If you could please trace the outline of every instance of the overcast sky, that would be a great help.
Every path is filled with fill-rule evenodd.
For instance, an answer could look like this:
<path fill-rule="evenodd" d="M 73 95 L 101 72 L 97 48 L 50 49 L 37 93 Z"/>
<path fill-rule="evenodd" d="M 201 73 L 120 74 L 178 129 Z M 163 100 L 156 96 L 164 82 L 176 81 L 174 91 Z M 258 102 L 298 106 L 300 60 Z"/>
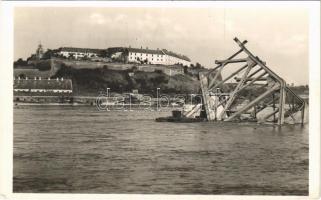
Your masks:
<path fill-rule="evenodd" d="M 124 46 L 158 48 L 163 48 L 186 55 L 191 58 L 192 62 L 198 62 L 207 67 L 214 67 L 215 59 L 225 59 L 239 49 L 233 39 L 236 35 L 240 40 L 248 40 L 247 48 L 266 62 L 269 66 L 289 83 L 302 84 L 308 84 L 308 13 L 303 9 L 259 8 L 252 9 L 241 8 L 237 9 L 207 8 L 48 8 L 15 8 L 14 58 L 25 58 L 34 53 L 40 41 L 46 49 L 52 49 L 64 46 L 96 48 L 105 48 L 115 46 Z"/>

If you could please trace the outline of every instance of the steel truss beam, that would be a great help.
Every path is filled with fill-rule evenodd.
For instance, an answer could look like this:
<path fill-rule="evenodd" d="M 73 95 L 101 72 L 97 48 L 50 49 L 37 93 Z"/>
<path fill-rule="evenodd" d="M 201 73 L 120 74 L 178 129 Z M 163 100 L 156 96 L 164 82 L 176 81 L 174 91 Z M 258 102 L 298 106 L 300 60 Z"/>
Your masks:
<path fill-rule="evenodd" d="M 213 70 L 206 74 L 200 74 L 200 79 L 204 105 L 208 120 L 211 121 L 219 120 L 228 121 L 239 120 L 242 115 L 249 114 L 257 119 L 258 119 L 258 114 L 261 122 L 267 122 L 267 120 L 273 116 L 272 122 L 281 125 L 289 121 L 289 117 L 294 122 L 304 122 L 304 116 L 305 102 L 290 89 L 286 86 L 286 82 L 268 67 L 266 65 L 261 59 L 251 53 L 245 46 L 247 41 L 241 42 L 236 37 L 234 40 L 239 46 L 241 49 L 225 60 L 216 60 L 215 63 L 218 64 Z M 246 61 L 246 64 L 236 70 L 226 77 L 219 80 L 224 69 L 231 66 L 228 64 L 235 63 L 242 63 Z M 222 93 L 229 93 L 223 101 L 216 97 L 220 95 L 215 93 L 218 87 Z M 301 112 L 301 116 L 299 120 L 295 118 L 295 114 Z M 222 87 L 225 83 L 229 91 L 230 92 L 224 91 Z M 246 58 L 237 58 L 241 53 L 246 55 Z M 267 102 L 266 100 L 271 94 L 273 98 Z M 231 85 L 235 85 L 235 87 L 231 90 Z M 260 82 L 261 87 L 258 87 L 258 82 Z M 293 101 L 289 103 L 289 98 Z M 210 93 L 214 93 L 214 95 L 210 95 Z M 256 91 L 261 91 L 260 94 Z M 255 69 L 257 65 L 259 67 Z M 246 101 L 246 103 L 241 103 Z"/>

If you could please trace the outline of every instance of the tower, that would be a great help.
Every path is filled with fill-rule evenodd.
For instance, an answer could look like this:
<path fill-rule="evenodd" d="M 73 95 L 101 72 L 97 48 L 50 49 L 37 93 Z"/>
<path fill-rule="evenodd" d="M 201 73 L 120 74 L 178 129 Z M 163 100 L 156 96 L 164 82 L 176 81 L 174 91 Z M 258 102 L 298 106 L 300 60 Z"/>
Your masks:
<path fill-rule="evenodd" d="M 36 57 L 38 60 L 42 58 L 44 53 L 43 46 L 41 44 L 41 42 L 40 42 L 36 51 Z"/>

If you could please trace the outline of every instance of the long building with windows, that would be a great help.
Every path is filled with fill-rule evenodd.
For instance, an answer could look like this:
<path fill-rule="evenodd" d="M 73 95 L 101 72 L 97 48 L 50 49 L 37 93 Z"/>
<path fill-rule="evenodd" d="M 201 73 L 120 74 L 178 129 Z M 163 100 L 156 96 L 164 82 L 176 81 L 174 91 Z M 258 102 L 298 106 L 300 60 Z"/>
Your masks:
<path fill-rule="evenodd" d="M 181 64 L 185 66 L 190 66 L 191 62 L 191 61 L 187 56 L 181 55 L 165 49 L 159 50 L 161 49 L 152 50 L 154 49 L 142 48 L 134 48 L 128 47 L 130 48 L 122 47 L 114 47 L 112 48 L 108 48 L 107 52 L 108 52 L 111 58 L 119 59 L 125 62 L 134 63 L 155 64 L 170 65 Z"/>
<path fill-rule="evenodd" d="M 87 57 L 90 58 L 94 57 L 98 57 L 103 50 L 101 49 L 96 49 L 84 48 L 66 47 L 62 47 L 58 49 L 58 54 L 68 58 L 69 57 L 71 56 L 75 58 L 75 59 Z"/>
<path fill-rule="evenodd" d="M 72 80 L 70 79 L 65 79 L 61 78 L 51 79 L 50 78 L 46 79 L 41 79 L 41 77 L 36 77 L 33 79 L 28 79 L 28 77 L 23 78 L 22 80 L 19 76 L 18 78 L 14 78 L 14 83 L 13 87 L 14 95 L 41 95 L 48 96 L 67 95 L 71 95 L 73 91 L 72 86 Z"/>
<path fill-rule="evenodd" d="M 64 47 L 60 47 L 57 52 L 58 54 L 67 58 L 72 57 L 76 59 L 87 57 L 88 58 L 94 58 L 99 56 L 104 55 L 115 60 L 127 63 L 153 64 L 169 65 L 173 65 L 180 64 L 186 66 L 190 66 L 191 60 L 186 56 L 164 49 L 150 49 L 146 48 L 118 47 L 113 47 L 106 49 L 94 49 L 86 48 Z"/>

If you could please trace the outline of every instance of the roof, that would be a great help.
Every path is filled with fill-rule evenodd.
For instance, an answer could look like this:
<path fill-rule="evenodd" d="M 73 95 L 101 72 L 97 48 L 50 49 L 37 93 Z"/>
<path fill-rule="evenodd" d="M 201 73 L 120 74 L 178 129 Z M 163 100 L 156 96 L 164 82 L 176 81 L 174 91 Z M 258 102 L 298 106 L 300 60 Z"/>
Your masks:
<path fill-rule="evenodd" d="M 171 51 L 169 51 L 165 49 L 161 50 L 165 53 L 164 54 L 172 56 L 180 59 L 185 60 L 190 62 L 191 61 L 187 56 L 178 54 Z"/>
<path fill-rule="evenodd" d="M 159 50 L 158 48 L 157 50 L 144 48 L 145 49 L 141 48 L 121 47 L 112 47 L 107 49 L 109 50 L 107 51 L 112 52 L 125 51 L 139 53 L 154 54 L 163 55 L 167 55 L 175 57 L 180 59 L 185 60 L 190 62 L 191 61 L 187 56 L 175 53 L 171 51 L 169 51 L 165 49 Z M 66 47 L 63 47 L 59 48 L 59 51 L 75 52 L 90 53 L 94 53 L 98 54 L 102 52 L 105 49 L 96 49 L 84 48 Z"/>
<path fill-rule="evenodd" d="M 106 49 L 108 50 L 106 51 L 124 51 L 128 48 L 124 47 L 111 47 Z"/>
<path fill-rule="evenodd" d="M 129 48 L 123 47 L 113 47 L 108 49 L 115 52 L 116 51 L 123 51 L 128 50 L 128 52 L 142 53 L 151 54 L 167 55 L 175 57 L 180 59 L 185 60 L 190 62 L 191 61 L 187 56 L 175 53 L 171 51 L 169 51 L 165 49 L 160 50 L 158 49 L 156 50 L 144 48 L 135 48 L 127 47 Z"/>
<path fill-rule="evenodd" d="M 94 53 L 98 54 L 102 52 L 100 51 L 103 51 L 103 49 L 98 49 L 84 48 L 68 47 L 60 47 L 59 50 L 60 51 L 74 52 L 89 53 Z"/>
<path fill-rule="evenodd" d="M 140 48 L 127 48 L 129 52 L 143 53 L 150 54 L 155 54 L 164 55 L 163 51 L 161 50 L 146 49 Z"/>
<path fill-rule="evenodd" d="M 27 79 L 29 80 L 23 79 L 19 80 L 15 79 L 13 88 L 16 89 L 55 89 L 68 90 L 72 90 L 72 81 L 69 79 L 59 80 L 53 79 L 49 80 L 45 79 L 39 80 Z"/>

